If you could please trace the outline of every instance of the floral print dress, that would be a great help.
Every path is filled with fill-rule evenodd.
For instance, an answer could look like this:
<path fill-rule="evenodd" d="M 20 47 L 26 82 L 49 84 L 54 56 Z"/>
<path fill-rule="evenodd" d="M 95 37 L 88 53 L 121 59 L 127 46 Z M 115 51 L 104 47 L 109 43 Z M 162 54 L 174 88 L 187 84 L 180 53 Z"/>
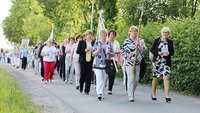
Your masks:
<path fill-rule="evenodd" d="M 165 56 L 161 56 L 159 54 L 153 63 L 153 75 L 154 77 L 158 77 L 169 76 L 170 74 L 170 67 L 166 64 L 166 60 Z M 159 52 L 164 52 L 168 51 L 168 43 L 164 41 L 161 41 L 158 47 Z"/>

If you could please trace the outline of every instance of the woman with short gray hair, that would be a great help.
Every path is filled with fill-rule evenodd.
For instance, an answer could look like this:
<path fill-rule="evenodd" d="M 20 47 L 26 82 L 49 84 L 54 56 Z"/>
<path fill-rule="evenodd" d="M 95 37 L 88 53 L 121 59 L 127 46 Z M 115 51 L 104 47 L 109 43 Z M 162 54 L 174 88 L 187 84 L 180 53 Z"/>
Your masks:
<path fill-rule="evenodd" d="M 93 69 L 96 75 L 96 90 L 98 97 L 98 98 L 100 101 L 103 97 L 103 92 L 105 87 L 105 83 L 107 78 L 107 75 L 105 71 L 105 60 L 109 58 L 109 57 L 113 57 L 114 55 L 114 51 L 111 43 L 107 41 L 107 30 L 103 29 L 102 31 L 101 29 L 100 36 L 100 41 L 97 41 L 94 46 L 93 49 L 94 49 L 93 56 L 94 56 Z"/>

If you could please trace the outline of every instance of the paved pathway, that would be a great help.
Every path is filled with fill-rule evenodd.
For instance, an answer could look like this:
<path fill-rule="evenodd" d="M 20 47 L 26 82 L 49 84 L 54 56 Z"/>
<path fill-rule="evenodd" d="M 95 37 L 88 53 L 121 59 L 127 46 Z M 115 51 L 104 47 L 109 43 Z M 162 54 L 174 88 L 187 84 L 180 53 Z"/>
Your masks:
<path fill-rule="evenodd" d="M 183 96 L 176 93 L 171 93 L 172 103 L 166 103 L 164 99 L 164 90 L 157 90 L 158 101 L 151 101 L 150 96 L 150 88 L 145 86 L 139 86 L 136 90 L 135 98 L 135 102 L 132 103 L 128 101 L 128 97 L 122 85 L 122 81 L 117 81 L 114 86 L 113 95 L 109 95 L 105 94 L 105 99 L 98 102 L 95 90 L 92 84 L 90 95 L 86 95 L 81 93 L 77 90 L 75 90 L 75 85 L 67 84 L 63 83 L 57 75 L 55 75 L 55 79 L 53 83 L 45 84 L 41 81 L 41 77 L 38 75 L 34 75 L 32 69 L 27 69 L 25 72 L 20 69 L 16 69 L 8 65 L 0 63 L 0 67 L 4 67 L 16 80 L 19 85 L 31 96 L 33 102 L 44 107 L 44 112 L 47 113 L 105 113 L 200 113 L 200 99 L 198 98 Z"/>

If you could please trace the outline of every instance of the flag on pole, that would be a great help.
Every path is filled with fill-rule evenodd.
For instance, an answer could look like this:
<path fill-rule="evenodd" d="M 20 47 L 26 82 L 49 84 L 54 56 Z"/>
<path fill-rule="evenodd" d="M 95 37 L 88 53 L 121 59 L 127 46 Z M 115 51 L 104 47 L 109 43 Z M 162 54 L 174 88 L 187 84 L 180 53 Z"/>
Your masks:
<path fill-rule="evenodd" d="M 102 40 L 100 38 L 100 33 L 102 29 L 105 29 L 105 26 L 104 21 L 105 21 L 102 17 L 102 15 L 104 11 L 103 10 L 99 10 L 101 11 L 98 11 L 99 15 L 98 24 L 97 33 L 97 37 L 96 41 Z"/>
<path fill-rule="evenodd" d="M 22 37 L 21 43 L 21 47 L 28 46 L 29 44 L 29 42 L 30 40 L 24 37 L 23 39 Z M 15 46 L 14 44 L 13 47 Z"/>

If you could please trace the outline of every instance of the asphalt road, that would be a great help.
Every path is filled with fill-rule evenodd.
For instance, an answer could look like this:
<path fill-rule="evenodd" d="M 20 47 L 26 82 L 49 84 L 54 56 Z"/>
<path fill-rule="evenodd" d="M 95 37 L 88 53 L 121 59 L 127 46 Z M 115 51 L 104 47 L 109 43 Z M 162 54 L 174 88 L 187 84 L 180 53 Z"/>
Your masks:
<path fill-rule="evenodd" d="M 79 91 L 75 89 L 75 84 L 66 84 L 57 76 L 59 75 L 54 75 L 55 80 L 53 80 L 53 83 L 45 84 L 41 81 L 41 77 L 38 75 L 34 75 L 33 70 L 28 68 L 25 72 L 20 69 L 15 69 L 9 65 L 0 63 L 0 67 L 5 68 L 12 76 L 17 82 L 22 89 L 29 94 L 33 102 L 37 105 L 42 106 L 44 113 L 200 113 L 200 98 L 185 96 L 175 93 L 170 93 L 172 99 L 172 103 L 166 103 L 164 97 L 164 90 L 157 90 L 157 95 L 158 101 L 152 101 L 150 97 L 151 92 L 150 87 L 144 86 L 139 85 L 136 91 L 135 98 L 135 102 L 129 102 L 127 94 L 122 85 L 122 81 L 116 81 L 113 90 L 113 95 L 107 95 L 107 91 L 105 91 L 104 99 L 101 101 L 97 100 L 97 96 L 93 84 L 91 87 L 91 91 L 89 95 L 85 95 L 84 93 L 80 93 Z"/>

